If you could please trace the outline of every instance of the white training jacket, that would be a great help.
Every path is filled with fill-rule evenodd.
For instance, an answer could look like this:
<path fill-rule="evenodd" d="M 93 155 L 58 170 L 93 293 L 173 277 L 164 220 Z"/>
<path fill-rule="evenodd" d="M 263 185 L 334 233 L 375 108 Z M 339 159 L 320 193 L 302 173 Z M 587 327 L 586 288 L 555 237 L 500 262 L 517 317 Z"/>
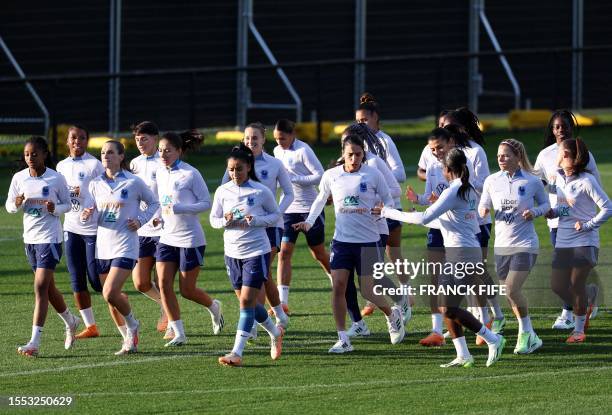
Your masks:
<path fill-rule="evenodd" d="M 49 168 L 40 176 L 34 177 L 30 176 L 29 167 L 15 174 L 12 178 L 5 206 L 9 213 L 17 213 L 21 208 L 23 212 L 23 239 L 26 244 L 61 243 L 62 239 L 62 228 L 60 216 L 70 210 L 70 198 L 65 179 L 62 175 Z M 55 205 L 54 213 L 49 213 L 45 205 L 46 201 L 52 201 Z M 15 198 L 20 195 L 25 195 L 25 200 L 19 208 L 15 204 Z"/>
<path fill-rule="evenodd" d="M 89 185 L 90 199 L 85 201 L 85 208 L 94 207 L 98 214 L 97 221 L 98 227 L 96 245 L 96 259 L 107 260 L 123 257 L 137 260 L 139 255 L 139 244 L 137 232 L 129 230 L 127 226 L 128 219 L 136 219 L 142 224 L 148 222 L 159 208 L 158 201 L 144 181 L 135 175 L 125 170 L 120 170 L 112 180 L 107 178 L 105 173 L 92 180 Z M 147 209 L 143 211 L 140 207 L 142 202 L 146 203 Z"/>
<path fill-rule="evenodd" d="M 218 229 L 224 228 L 224 250 L 226 256 L 238 259 L 245 259 L 269 253 L 271 248 L 265 229 L 276 224 L 281 214 L 273 194 L 265 185 L 252 180 L 248 180 L 239 186 L 232 181 L 228 182 L 217 188 L 214 196 L 212 208 L 210 214 L 210 222 L 212 227 Z M 225 213 L 233 213 L 233 220 L 229 222 L 225 219 Z M 252 222 L 248 225 L 246 216 L 253 216 Z"/>
<path fill-rule="evenodd" d="M 153 194 L 157 196 L 157 185 L 156 176 L 158 168 L 162 167 L 159 154 L 157 151 L 151 156 L 147 156 L 142 154 L 135 158 L 130 163 L 130 169 L 132 173 L 140 177 L 151 190 Z M 156 214 L 152 219 L 141 227 L 138 231 L 138 235 L 142 237 L 157 237 L 161 235 L 161 223 L 156 228 L 152 223 L 154 218 L 160 216 Z M 141 206 L 141 210 L 146 210 L 147 206 L 143 203 Z"/>
<path fill-rule="evenodd" d="M 320 183 L 324 170 L 322 166 L 310 146 L 298 139 L 295 139 L 288 149 L 284 149 L 280 146 L 274 147 L 274 156 L 282 162 L 288 174 L 293 187 L 294 199 L 290 206 L 286 209 L 285 213 L 309 213 L 310 207 L 317 196 L 317 191 L 316 186 Z"/>
<path fill-rule="evenodd" d="M 335 229 L 333 238 L 339 242 L 360 243 L 368 243 L 380 241 L 377 221 L 381 219 L 371 215 L 371 209 L 381 201 L 386 205 L 393 206 L 393 201 L 383 175 L 376 169 L 367 165 L 362 165 L 358 171 L 351 173 L 345 171 L 344 166 L 340 165 L 326 171 L 322 178 L 319 193 L 311 208 L 306 222 L 312 226 L 323 210 L 330 193 L 333 200 L 335 215 Z"/>
<path fill-rule="evenodd" d="M 104 173 L 104 168 L 99 160 L 87 152 L 79 157 L 68 157 L 61 161 L 57 165 L 57 172 L 64 176 L 70 196 L 71 209 L 64 215 L 64 231 L 70 232 L 81 235 L 95 235 L 97 231 L 97 218 L 93 218 L 85 223 L 81 222 L 80 218 L 84 202 L 89 196 L 89 185 L 90 181 Z"/>
<path fill-rule="evenodd" d="M 178 160 L 169 168 L 163 167 L 158 168 L 156 180 L 163 227 L 160 237 L 160 243 L 176 247 L 187 248 L 195 248 L 206 244 L 205 234 L 200 223 L 199 214 L 210 209 L 211 205 L 211 198 L 204 179 L 198 170 L 184 161 Z"/>

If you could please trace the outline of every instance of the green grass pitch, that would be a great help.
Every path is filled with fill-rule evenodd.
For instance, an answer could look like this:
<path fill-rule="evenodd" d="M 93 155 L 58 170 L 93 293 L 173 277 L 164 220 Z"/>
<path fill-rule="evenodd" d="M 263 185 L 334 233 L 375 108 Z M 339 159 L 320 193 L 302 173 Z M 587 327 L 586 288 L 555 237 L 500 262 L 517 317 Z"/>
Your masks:
<path fill-rule="evenodd" d="M 494 367 L 485 368 L 487 347 L 475 347 L 473 334 L 466 335 L 477 365 L 470 369 L 441 369 L 438 365 L 454 358 L 452 343 L 440 349 L 425 349 L 416 342 L 430 330 L 429 310 L 419 302 L 404 342 L 392 347 L 381 312 L 366 319 L 374 335 L 354 340 L 355 352 L 339 356 L 326 353 L 337 337 L 331 313 L 329 280 L 308 253 L 303 237 L 299 239 L 294 258 L 290 306 L 293 313 L 280 360 L 273 362 L 269 356 L 269 343 L 265 332 L 245 350 L 243 368 L 219 367 L 216 358 L 231 349 L 238 316 L 238 304 L 224 271 L 222 233 L 209 227 L 207 214 L 201 217 L 208 243 L 198 285 L 224 302 L 226 327 L 220 336 L 213 336 L 208 311 L 180 298 L 189 344 L 179 349 L 166 349 L 160 334 L 154 330 L 159 307 L 136 291 L 129 280 L 125 288 L 142 328 L 139 354 L 121 357 L 112 355 L 120 346 L 120 339 L 100 295 L 93 295 L 93 306 L 102 337 L 81 341 L 70 351 L 63 350 L 63 324 L 50 309 L 38 359 L 28 359 L 16 354 L 15 347 L 26 342 L 30 333 L 33 304 L 32 279 L 23 250 L 21 215 L 8 215 L 3 209 L 0 214 L 0 396 L 72 396 L 76 404 L 66 410 L 89 414 L 122 413 L 421 413 L 433 414 L 460 413 L 612 413 L 610 387 L 612 376 L 612 316 L 605 307 L 591 324 L 586 344 L 565 345 L 566 333 L 549 329 L 559 310 L 558 306 L 532 309 L 533 324 L 545 345 L 533 355 L 513 356 L 517 324 L 503 298 L 504 310 L 508 318 L 506 353 Z M 583 129 L 582 135 L 596 157 L 606 189 L 612 192 L 612 128 Z M 513 137 L 526 142 L 533 163 L 542 142 L 541 133 L 489 133 L 487 151 L 493 172 L 497 170 L 494 156 L 499 139 Z M 612 245 L 612 224 L 606 224 L 601 231 L 601 256 L 597 272 L 605 297 L 602 302 L 609 305 L 610 262 L 606 253 Z M 397 142 L 412 186 L 420 192 L 423 187 L 413 173 L 425 140 L 407 140 Z M 194 155 L 188 160 L 198 167 L 210 185 L 223 174 L 224 156 Z M 425 228 L 404 225 L 403 244 L 408 254 L 425 245 Z M 56 280 L 71 309 L 75 311 L 64 259 L 57 269 Z M 315 147 L 323 165 L 340 153 L 335 147 Z M 542 248 L 550 247 L 544 219 L 536 220 Z M 16 409 L 2 406 L 0 413 L 44 413 L 51 408 Z M 0 189 L 4 200 L 10 179 L 8 169 L 0 176 Z M 333 212 L 327 208 L 327 244 L 333 232 Z M 550 267 L 544 255 L 538 261 L 538 268 L 545 275 Z"/>

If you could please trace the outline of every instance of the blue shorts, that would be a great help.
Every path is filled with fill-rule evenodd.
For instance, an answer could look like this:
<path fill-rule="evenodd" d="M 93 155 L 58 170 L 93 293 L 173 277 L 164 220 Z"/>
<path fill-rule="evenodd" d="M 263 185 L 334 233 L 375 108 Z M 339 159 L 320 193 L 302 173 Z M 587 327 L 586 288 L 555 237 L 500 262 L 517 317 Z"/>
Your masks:
<path fill-rule="evenodd" d="M 336 240 L 332 240 L 330 248 L 330 266 L 331 270 L 338 269 L 345 269 L 351 271 L 355 269 L 359 276 L 366 275 L 372 275 L 373 271 L 374 263 L 378 262 L 382 262 L 384 258 L 381 254 L 381 246 L 380 241 L 365 243 L 355 243 L 341 242 Z"/>
<path fill-rule="evenodd" d="M 277 251 L 281 250 L 280 249 L 281 240 L 283 232 L 283 228 L 277 227 L 269 227 L 265 229 L 270 243 L 271 248 L 276 248 Z"/>
<path fill-rule="evenodd" d="M 380 242 L 381 251 L 383 252 L 383 256 L 384 258 L 385 247 L 387 246 L 387 242 L 389 238 L 389 235 L 387 234 L 380 234 L 380 239 L 379 244 Z"/>
<path fill-rule="evenodd" d="M 244 259 L 238 259 L 227 256 L 224 256 L 228 276 L 234 290 L 238 290 L 245 286 L 260 289 L 267 279 L 268 270 L 270 259 L 270 253 Z"/>
<path fill-rule="evenodd" d="M 25 244 L 25 252 L 33 272 L 35 272 L 37 268 L 55 270 L 56 266 L 60 261 L 62 253 L 62 247 L 61 243 L 44 243 L 40 244 Z"/>
<path fill-rule="evenodd" d="M 557 228 L 550 228 L 550 238 L 552 247 L 554 248 L 556 244 L 557 234 Z"/>
<path fill-rule="evenodd" d="M 557 269 L 566 269 L 587 267 L 594 267 L 597 265 L 599 248 L 592 246 L 584 246 L 580 247 L 560 248 L 554 248 L 552 259 L 552 268 Z"/>
<path fill-rule="evenodd" d="M 434 228 L 430 228 L 427 235 L 427 247 L 430 248 L 444 248 L 444 243 L 443 236 L 440 230 Z"/>
<path fill-rule="evenodd" d="M 476 235 L 482 249 L 488 247 L 490 236 L 491 234 L 492 224 L 487 224 L 485 225 L 480 225 L 480 231 L 481 232 Z"/>
<path fill-rule="evenodd" d="M 292 226 L 294 224 L 305 221 L 308 216 L 308 213 L 286 213 L 283 215 L 284 221 L 284 227 L 282 241 L 284 243 L 289 242 L 293 244 L 296 243 L 299 232 L 294 230 Z M 324 243 L 325 237 L 325 231 L 324 227 L 325 221 L 325 215 L 323 211 L 320 216 L 316 220 L 314 224 L 309 231 L 305 233 L 308 246 L 316 246 Z"/>
<path fill-rule="evenodd" d="M 102 292 L 102 285 L 99 278 L 95 255 L 96 241 L 96 235 L 82 235 L 66 231 L 65 236 L 66 260 L 67 267 L 71 278 L 71 285 L 73 292 L 80 292 L 87 291 L 87 280 L 89 280 L 91 287 L 98 292 Z"/>
<path fill-rule="evenodd" d="M 521 252 L 511 255 L 495 255 L 496 272 L 500 280 L 505 280 L 510 271 L 530 271 L 536 262 L 537 254 L 526 252 Z"/>
<path fill-rule="evenodd" d="M 402 226 L 402 223 L 403 222 L 392 219 L 386 218 L 386 220 L 389 232 L 391 232 L 396 229 Z M 402 211 L 402 208 L 397 208 L 397 210 Z"/>
<path fill-rule="evenodd" d="M 150 257 L 155 257 L 157 246 L 159 242 L 160 237 L 147 237 L 139 236 L 139 258 Z"/>
<path fill-rule="evenodd" d="M 171 262 L 179 264 L 179 270 L 182 272 L 186 272 L 203 265 L 203 258 L 205 249 L 205 245 L 195 248 L 184 248 L 167 245 L 162 243 L 158 243 L 155 257 L 158 262 Z"/>
<path fill-rule="evenodd" d="M 123 257 L 111 259 L 97 259 L 97 268 L 99 274 L 108 274 L 112 267 L 124 269 L 129 270 L 133 270 L 136 264 L 137 260 Z"/>

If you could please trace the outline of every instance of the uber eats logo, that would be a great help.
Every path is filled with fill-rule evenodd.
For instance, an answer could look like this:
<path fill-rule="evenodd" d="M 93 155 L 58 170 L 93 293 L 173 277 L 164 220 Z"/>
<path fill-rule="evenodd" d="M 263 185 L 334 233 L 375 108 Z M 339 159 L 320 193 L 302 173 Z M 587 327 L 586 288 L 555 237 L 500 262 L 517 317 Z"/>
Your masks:
<path fill-rule="evenodd" d="M 359 204 L 359 197 L 358 195 L 355 195 L 351 196 L 346 196 L 343 201 L 344 206 L 358 206 Z"/>

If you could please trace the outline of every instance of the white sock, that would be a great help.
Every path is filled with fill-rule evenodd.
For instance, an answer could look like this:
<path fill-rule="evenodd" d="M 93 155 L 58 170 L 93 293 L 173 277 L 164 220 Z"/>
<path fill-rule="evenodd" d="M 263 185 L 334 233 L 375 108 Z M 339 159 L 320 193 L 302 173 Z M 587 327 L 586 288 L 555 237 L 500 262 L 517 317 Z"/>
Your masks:
<path fill-rule="evenodd" d="M 184 327 L 183 324 L 182 320 L 177 320 L 175 321 L 169 321 L 168 323 L 173 330 L 174 332 L 174 336 L 177 337 L 185 337 Z"/>
<path fill-rule="evenodd" d="M 42 333 L 43 329 L 43 327 L 34 325 L 33 327 L 32 325 L 32 331 L 31 338 L 29 342 L 29 344 L 31 344 L 37 347 L 39 346 Z"/>
<path fill-rule="evenodd" d="M 482 324 L 485 325 L 489 322 L 489 318 L 488 307 L 478 307 L 479 315 L 479 319 Z"/>
<path fill-rule="evenodd" d="M 561 315 L 565 320 L 573 321 L 573 314 L 572 310 L 569 310 L 563 309 Z"/>
<path fill-rule="evenodd" d="M 131 330 L 132 330 L 136 329 L 138 325 L 138 321 L 135 318 L 131 310 L 129 313 L 130 314 L 124 315 L 124 316 L 127 327 Z"/>
<path fill-rule="evenodd" d="M 455 349 L 456 349 L 457 357 L 462 358 L 469 358 L 471 355 L 468 348 L 465 337 L 463 336 L 458 338 L 452 339 Z"/>
<path fill-rule="evenodd" d="M 438 334 L 442 334 L 442 328 L 443 318 L 441 313 L 433 313 L 431 314 L 432 322 L 432 332 L 434 332 Z"/>
<path fill-rule="evenodd" d="M 275 316 L 279 319 L 283 320 L 288 319 L 288 317 L 284 311 L 282 307 L 282 303 L 280 303 L 276 306 L 273 306 L 272 309 L 274 310 Z"/>
<path fill-rule="evenodd" d="M 529 333 L 533 332 L 533 329 L 531 321 L 529 316 L 525 316 L 527 317 L 523 317 L 516 319 L 518 320 L 519 328 L 519 333 Z"/>
<path fill-rule="evenodd" d="M 117 326 L 117 328 L 121 335 L 124 340 L 127 338 L 127 326 L 125 325 L 121 325 L 123 326 Z"/>
<path fill-rule="evenodd" d="M 68 308 L 67 307 L 65 311 L 61 313 L 57 313 L 58 315 L 63 321 L 64 322 L 66 327 L 68 327 L 73 323 L 74 319 L 74 317 Z"/>
<path fill-rule="evenodd" d="M 356 327 L 365 328 L 366 326 L 365 321 L 363 319 L 357 322 L 355 322 L 352 324 L 358 326 Z"/>
<path fill-rule="evenodd" d="M 586 320 L 586 314 L 581 316 L 577 315 L 574 314 L 574 317 L 575 327 L 574 331 L 578 333 L 584 333 Z"/>
<path fill-rule="evenodd" d="M 288 304 L 289 291 L 290 287 L 286 285 L 278 285 L 278 290 L 281 303 Z"/>
<path fill-rule="evenodd" d="M 257 336 L 257 330 L 258 324 L 255 322 L 252 327 L 251 332 L 250 330 L 250 335 L 252 338 L 256 338 Z"/>
<path fill-rule="evenodd" d="M 81 316 L 87 328 L 88 327 L 94 325 L 95 325 L 95 319 L 93 313 L 93 311 L 91 307 L 79 310 Z"/>
<path fill-rule="evenodd" d="M 160 306 L 162 305 L 160 292 L 159 292 L 158 288 L 154 285 L 152 285 L 151 290 L 150 288 L 147 292 L 143 293 L 145 296 L 159 304 Z"/>
<path fill-rule="evenodd" d="M 242 356 L 244 348 L 248 339 L 249 339 L 249 333 L 241 330 L 237 330 L 235 338 L 234 347 L 233 345 L 232 353 L 238 355 L 238 356 Z"/>
<path fill-rule="evenodd" d="M 485 340 L 488 345 L 497 344 L 497 343 L 499 339 L 498 335 L 494 333 L 490 330 L 483 324 L 483 325 L 478 334 L 479 335 Z"/>
<path fill-rule="evenodd" d="M 487 299 L 488 303 L 490 306 L 493 313 L 494 319 L 499 320 L 501 320 L 504 316 L 503 312 L 500 305 L 497 297 L 493 297 L 495 298 Z"/>
<path fill-rule="evenodd" d="M 259 324 L 267 331 L 271 338 L 272 337 L 276 337 L 280 336 L 280 330 L 272 320 L 269 316 L 264 322 L 260 323 Z"/>
<path fill-rule="evenodd" d="M 343 343 L 350 344 L 350 341 L 346 331 L 338 331 L 338 337 Z"/>

